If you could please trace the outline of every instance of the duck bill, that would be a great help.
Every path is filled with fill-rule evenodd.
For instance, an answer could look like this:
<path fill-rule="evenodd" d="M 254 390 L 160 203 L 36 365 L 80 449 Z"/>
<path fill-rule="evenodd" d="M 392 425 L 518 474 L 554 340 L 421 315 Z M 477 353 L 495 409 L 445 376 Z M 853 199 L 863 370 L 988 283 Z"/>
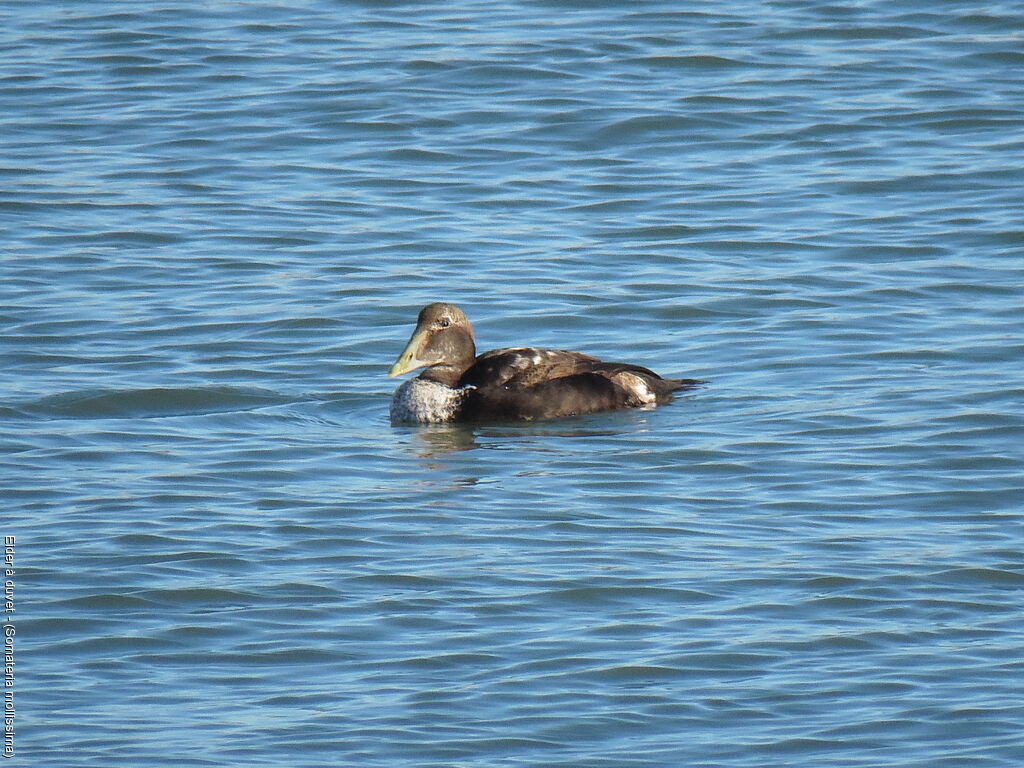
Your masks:
<path fill-rule="evenodd" d="M 398 376 L 431 364 L 431 362 L 420 359 L 417 354 L 427 339 L 427 331 L 418 329 L 413 334 L 408 343 L 388 373 L 389 378 Z"/>

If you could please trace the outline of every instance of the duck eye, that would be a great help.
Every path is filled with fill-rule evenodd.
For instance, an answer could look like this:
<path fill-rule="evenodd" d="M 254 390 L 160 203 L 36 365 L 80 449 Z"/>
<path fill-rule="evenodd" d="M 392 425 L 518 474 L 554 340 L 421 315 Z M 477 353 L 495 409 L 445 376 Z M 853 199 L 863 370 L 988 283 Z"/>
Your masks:
<path fill-rule="evenodd" d="M 438 323 L 440 328 L 446 328 L 450 326 L 451 321 L 447 318 L 441 318 Z"/>

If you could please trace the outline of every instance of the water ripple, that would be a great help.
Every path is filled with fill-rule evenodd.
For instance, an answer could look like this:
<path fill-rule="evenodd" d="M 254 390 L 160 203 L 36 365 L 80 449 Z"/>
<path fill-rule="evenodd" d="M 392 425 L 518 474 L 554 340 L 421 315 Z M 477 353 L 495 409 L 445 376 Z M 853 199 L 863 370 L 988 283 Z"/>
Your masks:
<path fill-rule="evenodd" d="M 998 2 L 983 9 L 742 3 L 725 9 L 556 0 L 445 5 L 376 0 L 290 4 L 149 4 L 127 0 L 115 8 L 16 6 L 2 35 L 0 213 L 5 233 L 0 423 L 5 535 L 16 534 L 17 751 L 34 765 L 250 765 L 481 766 L 876 766 L 1019 766 L 1022 469 L 1020 149 L 1020 7 Z M 391 428 L 387 372 L 423 303 L 455 299 L 469 313 L 482 349 L 524 343 L 576 349 L 710 382 L 665 407 L 523 426 Z"/>

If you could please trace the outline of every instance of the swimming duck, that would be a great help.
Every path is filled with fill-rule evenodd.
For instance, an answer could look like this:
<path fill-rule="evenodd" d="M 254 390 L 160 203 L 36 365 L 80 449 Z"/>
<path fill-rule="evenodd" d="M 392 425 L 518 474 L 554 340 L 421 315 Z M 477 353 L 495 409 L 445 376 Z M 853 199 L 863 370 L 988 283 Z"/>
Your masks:
<path fill-rule="evenodd" d="M 692 379 L 667 379 L 639 365 L 606 362 L 579 352 L 522 347 L 497 349 L 477 356 L 473 331 L 465 314 L 453 304 L 440 302 L 425 306 L 418 315 L 416 328 L 388 375 L 394 377 L 425 367 L 424 371 L 395 390 L 390 409 L 392 424 L 533 420 L 544 420 L 633 407 L 653 406 L 670 402 L 673 392 L 703 383 Z"/>

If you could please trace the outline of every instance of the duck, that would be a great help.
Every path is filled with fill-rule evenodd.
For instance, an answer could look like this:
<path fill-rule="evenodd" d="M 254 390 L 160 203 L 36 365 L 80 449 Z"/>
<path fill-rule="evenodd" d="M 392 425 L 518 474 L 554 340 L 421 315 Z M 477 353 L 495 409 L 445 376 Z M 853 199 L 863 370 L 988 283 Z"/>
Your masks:
<path fill-rule="evenodd" d="M 439 301 L 425 306 L 418 314 L 416 328 L 387 375 L 392 378 L 423 368 L 421 374 L 402 383 L 395 391 L 390 406 L 391 424 L 428 424 L 549 420 L 629 408 L 650 408 L 670 402 L 674 393 L 706 382 L 694 379 L 664 378 L 649 369 L 635 364 L 607 362 L 580 352 L 532 347 L 499 348 L 477 355 L 473 329 L 465 313 L 454 304 Z"/>

